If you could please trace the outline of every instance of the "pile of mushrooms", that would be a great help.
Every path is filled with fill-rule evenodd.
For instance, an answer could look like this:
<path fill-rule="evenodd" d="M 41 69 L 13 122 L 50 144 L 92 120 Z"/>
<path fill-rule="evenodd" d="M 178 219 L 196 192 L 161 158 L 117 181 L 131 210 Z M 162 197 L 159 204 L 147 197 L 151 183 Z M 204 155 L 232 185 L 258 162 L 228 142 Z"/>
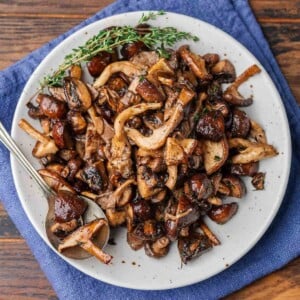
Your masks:
<path fill-rule="evenodd" d="M 99 53 L 88 62 L 86 67 L 95 82 L 89 83 L 83 81 L 82 66 L 73 65 L 63 81 L 63 86 L 50 87 L 47 92 L 38 95 L 35 103 L 28 103 L 29 116 L 40 121 L 41 132 L 32 127 L 27 121 L 21 119 L 20 126 L 37 141 L 31 154 L 39 159 L 43 167 L 39 172 L 56 192 L 61 190 L 90 197 L 105 210 L 110 226 L 115 227 L 126 225 L 128 245 L 135 251 L 143 247 L 147 255 L 158 258 L 166 255 L 173 241 L 177 241 L 179 253 L 183 264 L 221 243 L 204 221 L 207 216 L 218 224 L 223 224 L 229 221 L 238 210 L 238 204 L 233 198 L 242 199 L 246 191 L 242 176 L 251 176 L 255 189 L 263 189 L 265 173 L 259 171 L 259 161 L 277 155 L 276 149 L 267 143 L 265 132 L 260 125 L 249 117 L 243 108 L 252 104 L 254 98 L 242 96 L 238 90 L 240 85 L 250 77 L 260 72 L 259 66 L 253 65 L 237 77 L 233 64 L 229 60 L 220 58 L 218 54 L 212 53 L 201 55 L 192 52 L 188 46 L 182 46 L 177 50 L 168 50 L 170 58 L 160 58 L 158 54 L 144 45 L 133 43 L 122 47 L 118 53 Z M 62 226 L 59 219 L 52 230 L 64 233 L 64 242 L 59 246 L 60 251 L 74 244 L 74 237 L 85 233 L 86 227 L 70 220 Z M 84 247 L 90 252 L 97 251 L 90 244 Z M 233 197 L 229 203 L 223 201 L 227 197 Z"/>

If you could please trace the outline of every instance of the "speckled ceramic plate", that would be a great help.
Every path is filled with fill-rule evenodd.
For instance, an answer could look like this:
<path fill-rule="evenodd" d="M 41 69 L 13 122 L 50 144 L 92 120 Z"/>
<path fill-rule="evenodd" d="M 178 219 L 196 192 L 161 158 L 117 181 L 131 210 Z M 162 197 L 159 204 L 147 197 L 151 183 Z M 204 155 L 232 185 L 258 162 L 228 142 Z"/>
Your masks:
<path fill-rule="evenodd" d="M 254 95 L 254 104 L 246 110 L 250 117 L 262 124 L 267 133 L 268 141 L 278 149 L 279 155 L 269 160 L 261 161 L 260 170 L 267 173 L 264 191 L 253 191 L 249 181 L 246 182 L 248 192 L 246 196 L 239 201 L 239 211 L 231 221 L 224 225 L 218 225 L 207 220 L 208 224 L 219 238 L 222 244 L 186 265 L 182 266 L 175 242 L 171 248 L 170 253 L 163 259 L 153 259 L 146 256 L 142 250 L 136 252 L 131 250 L 127 244 L 125 230 L 119 229 L 112 233 L 117 245 L 108 245 L 106 250 L 114 256 L 113 263 L 107 266 L 100 263 L 94 258 L 83 260 L 74 260 L 63 257 L 68 263 L 85 273 L 97 279 L 114 285 L 137 289 L 168 289 L 187 285 L 201 281 L 219 273 L 233 264 L 250 250 L 257 242 L 267 229 L 276 214 L 283 198 L 289 174 L 291 154 L 290 135 L 285 111 L 279 95 L 271 79 L 254 56 L 238 42 L 227 34 L 213 26 L 201 21 L 182 15 L 169 13 L 152 22 L 158 26 L 174 26 L 181 30 L 191 32 L 200 37 L 200 41 L 196 43 L 191 43 L 192 50 L 201 54 L 209 52 L 217 52 L 222 58 L 227 57 L 236 66 L 237 75 L 254 63 L 259 65 L 262 69 L 262 73 L 247 81 L 240 89 L 243 95 Z M 75 47 L 82 44 L 89 38 L 105 27 L 117 25 L 135 25 L 141 16 L 141 11 L 113 16 L 96 22 L 80 30 L 65 40 L 52 51 L 42 62 L 31 77 L 26 86 L 21 97 L 16 110 L 12 130 L 12 135 L 33 164 L 38 168 L 38 162 L 31 156 L 31 150 L 35 142 L 19 129 L 17 123 L 20 118 L 27 118 L 27 110 L 25 104 L 38 87 L 39 81 L 54 68 L 55 70 L 66 54 Z M 36 230 L 48 245 L 52 247 L 47 240 L 44 225 L 44 221 L 47 210 L 47 204 L 42 198 L 42 194 L 33 182 L 12 157 L 12 167 L 15 184 L 24 209 L 26 213 Z"/>

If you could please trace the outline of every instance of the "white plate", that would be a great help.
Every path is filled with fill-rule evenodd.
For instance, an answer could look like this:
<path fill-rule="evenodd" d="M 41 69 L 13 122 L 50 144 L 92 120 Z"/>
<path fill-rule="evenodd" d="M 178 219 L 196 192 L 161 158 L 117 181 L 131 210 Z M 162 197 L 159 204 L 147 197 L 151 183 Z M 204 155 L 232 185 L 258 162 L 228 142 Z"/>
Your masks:
<path fill-rule="evenodd" d="M 247 180 L 248 193 L 246 197 L 239 201 L 239 211 L 231 221 L 224 225 L 217 225 L 208 220 L 209 225 L 222 242 L 222 244 L 182 267 L 175 242 L 172 246 L 170 253 L 164 258 L 157 260 L 146 256 L 142 250 L 136 252 L 131 250 L 126 242 L 125 231 L 120 229 L 113 234 L 117 245 L 109 245 L 106 250 L 114 256 L 113 264 L 108 266 L 101 264 L 94 258 L 83 260 L 73 260 L 62 257 L 69 263 L 83 272 L 99 280 L 119 286 L 137 289 L 168 289 L 187 285 L 204 280 L 226 269 L 248 252 L 262 236 L 272 221 L 281 203 L 286 187 L 290 168 L 291 150 L 289 129 L 285 112 L 281 99 L 275 87 L 267 73 L 253 55 L 239 43 L 227 34 L 213 26 L 199 20 L 177 14 L 169 13 L 152 22 L 158 26 L 174 26 L 181 30 L 190 32 L 200 37 L 200 41 L 196 43 L 190 43 L 192 50 L 200 54 L 215 52 L 228 59 L 236 66 L 237 75 L 254 63 L 258 64 L 262 69 L 262 73 L 247 81 L 240 89 L 243 95 L 254 94 L 254 104 L 246 109 L 247 113 L 265 128 L 269 142 L 278 149 L 279 155 L 274 158 L 261 162 L 260 167 L 261 171 L 267 172 L 264 191 L 254 191 Z M 136 25 L 138 20 L 141 16 L 141 11 L 112 16 L 94 23 L 80 30 L 65 40 L 59 45 L 46 57 L 33 74 L 27 84 L 22 94 L 15 113 L 12 130 L 12 135 L 33 164 L 38 167 L 38 163 L 30 153 L 35 142 L 19 129 L 17 123 L 22 118 L 28 118 L 25 104 L 38 87 L 39 81 L 62 61 L 65 55 L 78 45 L 82 45 L 89 38 L 105 27 L 117 25 Z M 13 157 L 12 166 L 14 180 L 23 208 L 36 230 L 48 245 L 52 248 L 47 239 L 44 227 L 44 221 L 47 210 L 46 201 L 41 201 L 42 194 Z"/>

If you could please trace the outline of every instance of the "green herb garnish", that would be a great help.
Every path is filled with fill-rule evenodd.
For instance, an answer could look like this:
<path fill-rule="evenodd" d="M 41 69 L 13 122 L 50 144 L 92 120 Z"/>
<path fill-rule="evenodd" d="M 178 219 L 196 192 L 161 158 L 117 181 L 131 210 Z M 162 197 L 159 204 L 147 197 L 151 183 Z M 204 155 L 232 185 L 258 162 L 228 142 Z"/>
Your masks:
<path fill-rule="evenodd" d="M 215 155 L 214 158 L 215 161 L 220 161 L 221 159 L 221 157 L 217 155 Z"/>
<path fill-rule="evenodd" d="M 121 27 L 113 27 L 108 30 L 103 30 L 88 40 L 84 45 L 72 50 L 72 52 L 65 57 L 63 63 L 59 65 L 58 70 L 52 74 L 45 77 L 41 83 L 41 87 L 42 89 L 47 86 L 57 86 L 62 85 L 62 80 L 65 75 L 66 70 L 74 64 L 77 64 L 81 62 L 88 61 L 98 53 L 102 51 L 113 52 L 114 49 L 125 44 L 140 41 L 144 43 L 149 48 L 158 48 L 156 49 L 161 57 L 168 57 L 168 53 L 165 49 L 166 46 L 169 47 L 182 40 L 188 40 L 199 41 L 198 37 L 186 32 L 179 31 L 173 27 L 151 27 L 147 28 L 148 33 L 141 35 L 137 29 L 131 26 L 123 26 Z M 144 13 L 138 23 L 140 24 L 150 20 L 154 20 L 158 17 L 166 13 L 163 11 L 156 12 L 151 12 L 145 16 Z"/>

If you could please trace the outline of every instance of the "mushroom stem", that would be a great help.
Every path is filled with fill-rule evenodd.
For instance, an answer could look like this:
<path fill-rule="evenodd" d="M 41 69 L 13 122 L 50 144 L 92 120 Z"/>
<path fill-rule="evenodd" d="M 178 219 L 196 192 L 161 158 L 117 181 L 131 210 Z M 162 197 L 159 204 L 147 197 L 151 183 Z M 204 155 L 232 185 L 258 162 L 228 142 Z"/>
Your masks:
<path fill-rule="evenodd" d="M 41 133 L 29 124 L 25 119 L 21 119 L 18 124 L 21 129 L 22 129 L 32 137 L 37 140 L 41 142 L 42 144 L 46 144 L 48 143 L 50 139 Z"/>
<path fill-rule="evenodd" d="M 87 251 L 89 253 L 94 256 L 102 262 L 106 264 L 107 264 L 111 261 L 112 257 L 112 256 L 106 253 L 99 248 L 90 240 L 88 240 L 88 241 L 82 244 L 80 244 L 80 247 Z"/>

